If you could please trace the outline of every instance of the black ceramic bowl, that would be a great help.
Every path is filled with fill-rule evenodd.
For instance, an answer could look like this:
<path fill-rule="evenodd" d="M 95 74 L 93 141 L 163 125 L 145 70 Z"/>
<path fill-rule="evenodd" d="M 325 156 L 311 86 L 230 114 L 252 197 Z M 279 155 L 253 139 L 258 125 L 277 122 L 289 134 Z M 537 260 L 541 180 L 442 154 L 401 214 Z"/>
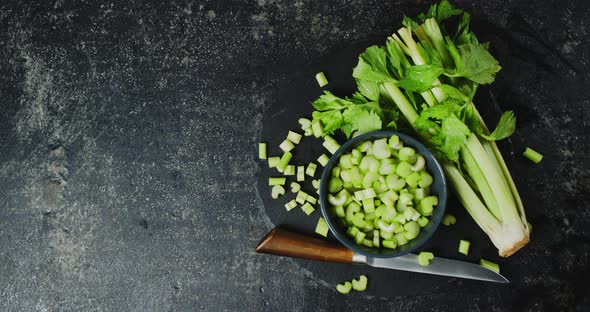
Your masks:
<path fill-rule="evenodd" d="M 447 186 L 442 167 L 432 154 L 423 144 L 409 136 L 404 134 L 392 131 L 377 131 L 358 136 L 348 141 L 337 150 L 326 165 L 322 174 L 320 186 L 320 204 L 322 213 L 331 231 L 341 243 L 356 253 L 362 254 L 369 257 L 386 258 L 390 258 L 400 256 L 411 252 L 421 247 L 433 235 L 440 223 L 444 215 L 447 199 Z M 338 217 L 330 212 L 330 205 L 327 200 L 328 190 L 328 184 L 331 177 L 333 167 L 338 164 L 339 159 L 341 155 L 347 153 L 360 144 L 368 140 L 372 141 L 383 138 L 392 136 L 397 135 L 405 146 L 412 147 L 421 155 L 425 158 L 428 171 L 433 176 L 433 182 L 430 188 L 431 194 L 437 196 L 439 201 L 435 208 L 428 224 L 422 228 L 420 233 L 417 237 L 406 244 L 393 249 L 369 247 L 358 245 L 346 234 L 346 230 L 342 225 L 338 223 Z"/>

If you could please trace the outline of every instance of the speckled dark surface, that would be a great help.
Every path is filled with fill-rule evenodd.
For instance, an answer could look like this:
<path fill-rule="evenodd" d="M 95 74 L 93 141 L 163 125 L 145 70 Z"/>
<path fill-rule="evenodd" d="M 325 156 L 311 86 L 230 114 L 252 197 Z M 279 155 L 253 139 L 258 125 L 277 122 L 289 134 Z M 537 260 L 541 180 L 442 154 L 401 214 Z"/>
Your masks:
<path fill-rule="evenodd" d="M 98 3 L 59 1 L 1 1 L 0 13 L 0 311 L 331 311 L 347 309 L 362 311 L 559 311 L 588 311 L 590 289 L 585 278 L 590 264 L 590 165 L 587 129 L 589 98 L 590 11 L 585 1 L 461 1 L 457 4 L 473 13 L 475 31 L 492 43 L 503 68 L 494 86 L 479 90 L 478 105 L 487 107 L 487 115 L 491 121 L 500 109 L 514 109 L 519 119 L 517 134 L 500 146 L 510 163 L 534 229 L 532 243 L 504 264 L 513 283 L 505 288 L 479 286 L 468 292 L 450 289 L 405 296 L 378 296 L 369 292 L 340 296 L 323 275 L 289 259 L 254 254 L 254 246 L 271 225 L 255 188 L 257 172 L 256 143 L 262 139 L 264 111 L 281 100 L 279 89 L 303 72 L 315 72 L 318 60 L 359 41 L 378 43 L 398 25 L 403 13 L 414 15 L 428 5 L 418 1 L 259 1 L 163 2 L 121 1 Z M 518 156 L 526 144 L 546 154 L 542 163 L 536 166 Z M 301 98 L 304 106 L 305 100 L 318 92 L 317 88 Z"/>

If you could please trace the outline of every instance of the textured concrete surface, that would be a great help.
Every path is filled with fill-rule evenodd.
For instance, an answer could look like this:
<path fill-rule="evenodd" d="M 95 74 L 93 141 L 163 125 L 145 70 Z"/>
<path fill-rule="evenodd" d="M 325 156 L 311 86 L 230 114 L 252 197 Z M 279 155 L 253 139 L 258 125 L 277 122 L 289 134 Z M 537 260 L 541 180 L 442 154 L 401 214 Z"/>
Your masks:
<path fill-rule="evenodd" d="M 254 185 L 257 168 L 255 153 L 263 126 L 263 111 L 278 99 L 274 88 L 288 80 L 295 70 L 332 51 L 366 38 L 384 38 L 404 13 L 412 15 L 427 7 L 421 1 L 358 1 L 332 2 L 266 0 L 250 1 L 185 1 L 144 3 L 140 1 L 76 2 L 60 1 L 1 1 L 0 13 L 0 311 L 329 311 L 352 309 L 360 311 L 539 310 L 587 311 L 588 282 L 580 277 L 588 271 L 590 244 L 588 126 L 589 10 L 584 1 L 488 1 L 475 4 L 459 2 L 478 18 L 474 23 L 490 39 L 500 38 L 498 57 L 504 68 L 494 93 L 522 119 L 515 142 L 539 147 L 547 157 L 531 176 L 518 176 L 517 182 L 538 205 L 530 208 L 536 236 L 523 255 L 521 285 L 516 291 L 484 291 L 464 297 L 461 293 L 429 294 L 411 297 L 339 296 L 332 287 L 291 260 L 253 254 L 253 247 L 268 229 Z M 533 167 L 523 160 L 519 165 Z"/>

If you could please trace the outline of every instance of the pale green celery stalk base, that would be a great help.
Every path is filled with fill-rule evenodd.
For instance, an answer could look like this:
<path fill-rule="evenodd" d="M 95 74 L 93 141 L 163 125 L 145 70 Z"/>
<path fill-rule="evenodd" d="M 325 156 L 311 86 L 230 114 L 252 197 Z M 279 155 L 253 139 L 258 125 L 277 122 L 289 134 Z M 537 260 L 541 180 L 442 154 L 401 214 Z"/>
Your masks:
<path fill-rule="evenodd" d="M 528 242 L 528 233 L 525 240 L 524 236 L 521 230 L 520 221 L 514 222 L 508 222 L 500 223 L 493 216 L 472 189 L 456 167 L 449 164 L 442 164 L 445 172 L 459 200 L 478 225 L 490 238 L 495 247 L 497 247 L 501 256 L 508 256 L 512 254 L 523 246 Z"/>

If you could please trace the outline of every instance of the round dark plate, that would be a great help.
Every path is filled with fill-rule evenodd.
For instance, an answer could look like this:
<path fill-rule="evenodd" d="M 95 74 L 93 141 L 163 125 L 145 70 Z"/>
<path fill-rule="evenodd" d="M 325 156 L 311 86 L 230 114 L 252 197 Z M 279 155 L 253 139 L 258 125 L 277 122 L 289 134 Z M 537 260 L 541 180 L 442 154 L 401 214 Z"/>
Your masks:
<path fill-rule="evenodd" d="M 269 90 L 268 98 L 272 99 L 272 104 L 264 111 L 261 141 L 268 143 L 268 156 L 279 156 L 283 153 L 278 146 L 286 137 L 289 130 L 301 131 L 297 120 L 301 117 L 310 118 L 313 108 L 310 103 L 323 93 L 322 89 L 318 87 L 314 77 L 317 72 L 324 71 L 330 83 L 324 88 L 340 96 L 352 95 L 355 86 L 352 76 L 352 69 L 356 64 L 359 53 L 379 40 L 348 44 L 316 59 L 314 63 L 293 66 L 292 73 L 274 90 Z M 373 268 L 365 265 L 349 264 L 337 264 L 299 259 L 293 259 L 302 269 L 302 273 L 316 278 L 323 282 L 325 286 L 332 287 L 339 283 L 356 278 L 361 274 L 366 274 L 370 280 L 365 295 L 392 297 L 442 293 L 460 291 L 466 294 L 480 291 L 485 287 L 501 287 L 496 284 L 461 279 L 393 270 Z M 458 222 L 451 227 L 441 226 L 427 243 L 415 252 L 430 251 L 438 256 L 477 263 L 481 257 L 502 263 L 496 250 L 488 238 L 453 196 L 449 196 L 446 212 L 456 216 Z M 287 185 L 287 193 L 276 201 L 271 198 L 267 178 L 282 175 L 275 170 L 269 169 L 266 161 L 260 159 L 256 187 L 264 206 L 263 210 L 270 228 L 277 226 L 296 232 L 322 238 L 314 232 L 318 220 L 321 215 L 319 203 L 314 213 L 308 216 L 298 207 L 289 212 L 284 208 L 284 204 L 294 198 Z M 307 164 L 312 161 L 317 162 L 317 157 L 326 152 L 320 139 L 305 136 L 295 149 L 291 164 Z M 457 252 L 460 239 L 472 241 L 469 256 L 464 256 Z M 317 195 L 310 182 L 310 178 L 306 175 L 306 182 L 302 184 L 303 190 L 309 194 Z M 326 239 L 339 244 L 333 234 L 329 233 Z M 339 134 L 333 137 L 342 143 L 347 140 Z M 320 179 L 321 166 L 317 168 L 315 179 Z M 509 269 L 503 266 L 503 272 L 510 278 Z M 295 179 L 289 177 L 288 184 Z"/>

